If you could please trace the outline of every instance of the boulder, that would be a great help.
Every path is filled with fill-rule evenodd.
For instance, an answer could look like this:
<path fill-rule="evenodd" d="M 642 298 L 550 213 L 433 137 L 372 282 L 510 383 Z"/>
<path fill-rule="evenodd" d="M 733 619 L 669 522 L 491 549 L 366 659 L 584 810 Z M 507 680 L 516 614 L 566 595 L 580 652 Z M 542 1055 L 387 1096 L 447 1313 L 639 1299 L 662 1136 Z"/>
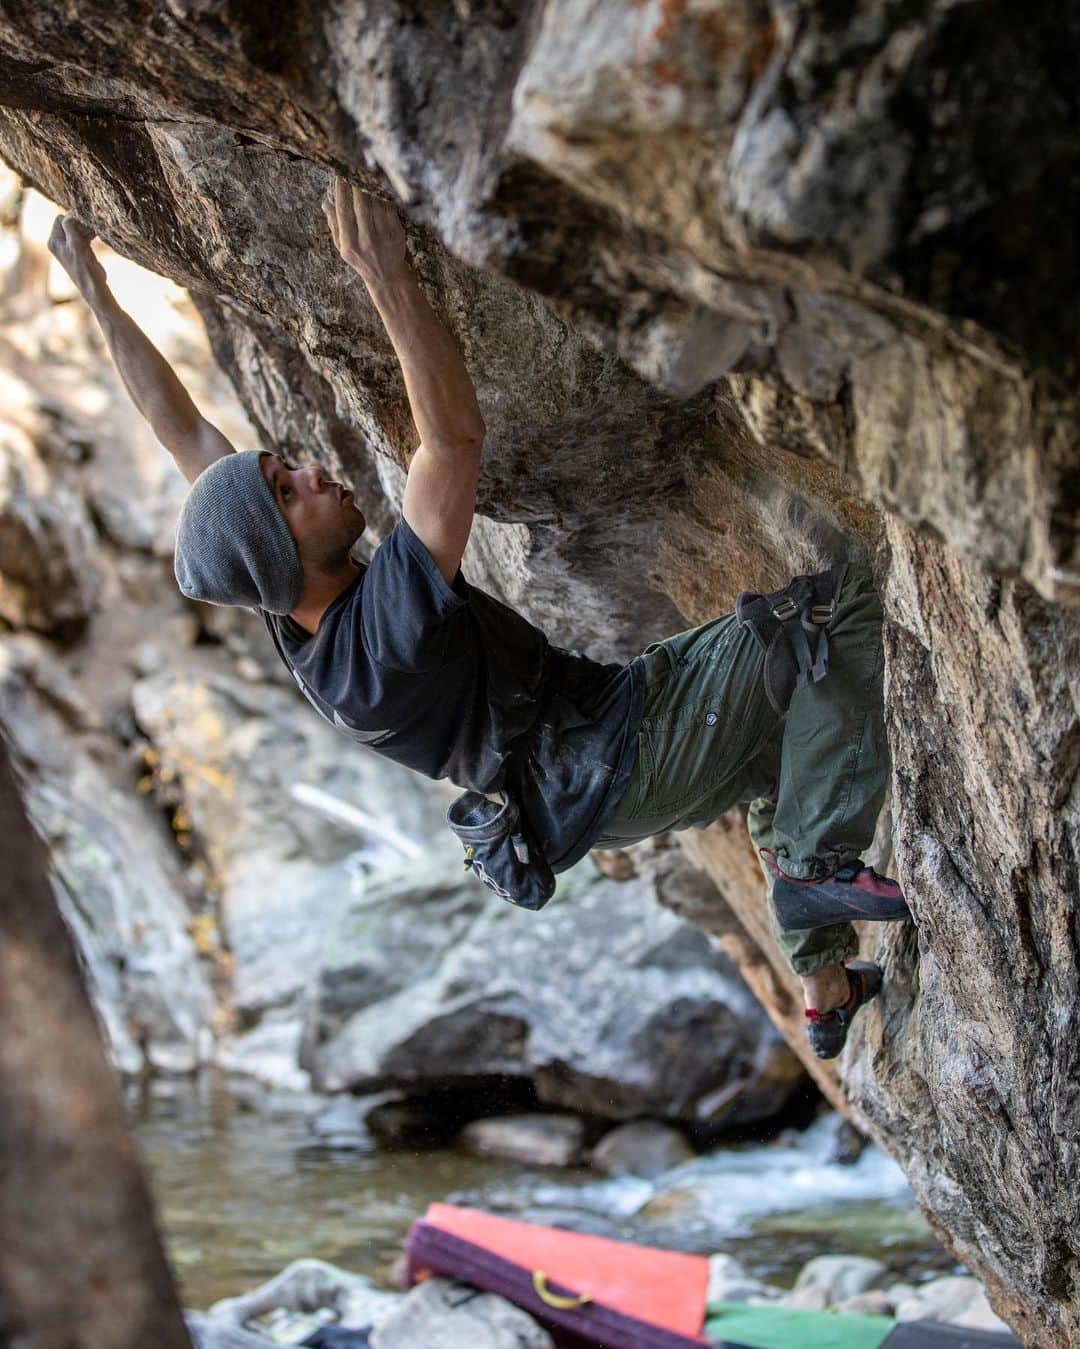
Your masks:
<path fill-rule="evenodd" d="M 102 726 L 54 655 L 42 642 L 25 635 L 0 637 L 0 721 L 8 730 L 16 763 L 23 772 L 29 816 L 50 851 L 57 899 L 80 950 L 87 981 L 116 1066 L 127 1075 L 149 1071 L 186 1073 L 209 1061 L 213 1050 L 214 1010 L 209 962 L 200 958 L 191 911 L 171 844 L 155 816 L 131 788 L 131 770 L 97 750 Z"/>
<path fill-rule="evenodd" d="M 250 1330 L 242 1330 L 235 1326 L 225 1325 L 197 1311 L 186 1311 L 183 1315 L 195 1349 L 269 1349 L 275 1342 Z"/>
<path fill-rule="evenodd" d="M 203 1313 L 188 1311 L 185 1315 L 185 1321 L 195 1349 L 271 1349 L 275 1342 L 263 1335 L 217 1321 Z"/>
<path fill-rule="evenodd" d="M 214 646 L 177 651 L 166 668 L 137 681 L 131 694 L 137 724 L 153 748 L 152 791 L 181 811 L 220 898 L 220 924 L 233 961 L 231 997 L 246 1029 L 223 1050 L 222 1059 L 232 1071 L 247 1071 L 277 1084 L 303 1086 L 307 1080 L 298 1067 L 303 997 L 318 975 L 321 950 L 340 906 L 361 898 L 366 872 L 419 847 L 417 840 L 442 830 L 442 794 L 437 786 L 356 747 L 343 754 L 341 740 L 291 688 L 236 677 Z"/>
<path fill-rule="evenodd" d="M 732 1256 L 721 1253 L 709 1256 L 709 1273 L 706 1300 L 709 1305 L 720 1302 L 746 1302 L 752 1304 L 766 1304 L 779 1296 L 778 1290 L 747 1274 L 740 1262 Z"/>
<path fill-rule="evenodd" d="M 372 1349 L 414 1349 L 421 1344 L 427 1349 L 553 1349 L 552 1337 L 521 1309 L 494 1294 L 479 1292 L 442 1278 L 432 1278 L 415 1287 L 402 1301 L 399 1307 L 377 1326 L 371 1337 Z"/>
<path fill-rule="evenodd" d="M 372 1102 L 381 1098 L 358 1098 L 348 1095 L 342 1095 L 323 1106 L 308 1119 L 308 1127 L 316 1146 L 334 1150 L 368 1152 L 374 1150 L 375 1142 L 366 1125 L 366 1116 Z"/>
<path fill-rule="evenodd" d="M 695 1156 L 694 1150 L 680 1130 L 657 1120 L 640 1120 L 621 1125 L 608 1132 L 593 1148 L 590 1154 L 591 1165 L 611 1175 L 629 1174 L 651 1180 Z"/>
<path fill-rule="evenodd" d="M 582 1161 L 585 1141 L 585 1122 L 576 1116 L 565 1114 L 530 1114 L 494 1118 L 474 1121 L 461 1130 L 460 1140 L 463 1146 L 475 1155 L 497 1157 L 537 1166 L 568 1167 Z"/>
<path fill-rule="evenodd" d="M 839 1313 L 891 1317 L 895 1312 L 895 1305 L 887 1290 L 878 1288 L 867 1290 L 844 1299 L 835 1305 L 835 1310 Z"/>
<path fill-rule="evenodd" d="M 979 1330 L 1008 1330 L 1007 1326 L 991 1310 L 984 1288 L 976 1279 L 966 1276 L 951 1276 L 934 1280 L 895 1302 L 895 1315 L 898 1321 L 921 1320 L 935 1320 Z"/>
<path fill-rule="evenodd" d="M 824 1294 L 826 1307 L 835 1306 L 849 1298 L 875 1287 L 882 1287 L 888 1276 L 887 1267 L 881 1262 L 870 1258 L 850 1255 L 831 1255 L 818 1257 L 809 1261 L 798 1274 L 793 1291 L 796 1295 L 820 1292 Z"/>
<path fill-rule="evenodd" d="M 499 901 L 461 869 L 458 852 L 432 851 L 423 859 L 372 879 L 362 897 L 343 903 L 325 947 L 307 1030 L 304 1062 L 319 1090 L 360 1092 L 460 1084 L 498 1076 L 531 1080 L 541 1101 L 612 1120 L 645 1114 L 731 1124 L 774 1114 L 802 1077 L 765 1022 L 728 962 L 694 927 L 661 908 L 647 882 L 611 882 L 587 863 L 562 878 L 557 896 L 539 916 Z"/>
<path fill-rule="evenodd" d="M 394 1314 L 402 1300 L 401 1295 L 378 1289 L 369 1279 L 316 1259 L 303 1259 L 294 1262 L 272 1279 L 243 1295 L 219 1301 L 208 1310 L 207 1317 L 211 1324 L 239 1329 L 258 1318 L 280 1311 L 300 1313 L 315 1313 L 326 1310 L 332 1313 L 336 1324 L 356 1328 L 380 1324 Z"/>

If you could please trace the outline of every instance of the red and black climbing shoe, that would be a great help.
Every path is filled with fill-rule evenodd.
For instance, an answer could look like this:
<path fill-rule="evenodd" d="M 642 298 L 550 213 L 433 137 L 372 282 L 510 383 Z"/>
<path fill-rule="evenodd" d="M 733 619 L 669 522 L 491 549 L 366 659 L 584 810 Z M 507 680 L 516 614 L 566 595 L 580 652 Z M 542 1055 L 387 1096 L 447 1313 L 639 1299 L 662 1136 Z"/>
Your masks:
<path fill-rule="evenodd" d="M 910 921 L 910 913 L 899 882 L 881 875 L 857 859 L 845 862 L 830 876 L 817 880 L 800 880 L 783 875 L 773 857 L 763 854 L 774 875 L 772 898 L 778 923 L 784 931 L 810 930 L 848 921 Z"/>
<path fill-rule="evenodd" d="M 850 992 L 847 1002 L 842 1006 L 823 1013 L 810 1009 L 806 1010 L 808 1040 L 815 1055 L 821 1059 L 834 1059 L 843 1049 L 853 1017 L 860 1008 L 877 996 L 883 982 L 883 972 L 880 966 L 870 962 L 854 961 L 846 967 Z"/>

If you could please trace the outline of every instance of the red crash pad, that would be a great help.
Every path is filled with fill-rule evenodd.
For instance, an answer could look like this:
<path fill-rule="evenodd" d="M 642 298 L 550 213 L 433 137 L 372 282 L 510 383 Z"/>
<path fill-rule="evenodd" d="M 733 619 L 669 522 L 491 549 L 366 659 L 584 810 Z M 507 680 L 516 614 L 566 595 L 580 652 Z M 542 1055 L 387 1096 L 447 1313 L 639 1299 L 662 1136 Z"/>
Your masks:
<path fill-rule="evenodd" d="M 541 1226 L 452 1205 L 436 1203 L 428 1207 L 425 1222 L 489 1250 L 534 1271 L 541 1271 L 550 1281 L 586 1293 L 591 1299 L 641 1320 L 690 1337 L 701 1336 L 705 1319 L 708 1278 L 708 1257 L 666 1251 L 600 1237 Z"/>

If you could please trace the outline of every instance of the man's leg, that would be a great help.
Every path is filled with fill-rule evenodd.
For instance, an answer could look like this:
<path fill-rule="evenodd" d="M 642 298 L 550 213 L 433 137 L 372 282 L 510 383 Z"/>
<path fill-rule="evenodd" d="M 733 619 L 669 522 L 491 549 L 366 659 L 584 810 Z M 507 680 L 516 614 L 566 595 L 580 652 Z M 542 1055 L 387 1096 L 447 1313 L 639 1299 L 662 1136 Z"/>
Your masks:
<path fill-rule="evenodd" d="M 826 907 L 834 891 L 849 893 L 854 912 L 863 901 L 880 916 L 906 916 L 906 909 L 895 883 L 879 879 L 856 862 L 870 846 L 887 787 L 888 751 L 883 715 L 883 661 L 880 602 L 866 568 L 851 567 L 840 590 L 836 620 L 831 631 L 829 671 L 825 678 L 793 695 L 784 734 L 775 806 L 754 805 L 754 825 L 773 874 L 770 910 L 782 944 L 803 980 L 812 1043 L 821 1057 L 830 1057 L 842 1047 L 850 1015 L 877 991 L 881 975 L 875 966 L 845 966 L 857 951 L 857 940 L 849 922 L 833 923 L 805 930 L 791 925 L 791 911 L 811 913 L 818 902 Z M 870 892 L 828 880 L 855 873 Z"/>
<path fill-rule="evenodd" d="M 802 983 L 805 1007 L 827 1011 L 839 1006 L 848 998 L 849 989 L 843 965 L 858 954 L 858 938 L 850 922 L 809 929 L 784 930 L 778 923 L 774 908 L 770 901 L 769 912 L 771 927 L 779 948 Z M 758 854 L 770 896 L 775 876 L 765 862 L 762 851 L 776 852 L 777 842 L 773 824 L 777 806 L 769 797 L 759 797 L 750 803 L 747 818 L 748 831 Z"/>
<path fill-rule="evenodd" d="M 644 714 L 639 731 L 635 764 L 628 785 L 603 827 L 595 847 L 622 847 L 663 831 L 703 826 L 759 789 L 760 771 L 774 778 L 779 755 L 779 719 L 764 693 L 761 652 L 751 633 L 730 613 L 650 647 L 646 654 L 647 686 Z M 765 758 L 769 767 L 759 768 Z"/>
<path fill-rule="evenodd" d="M 823 680 L 796 693 L 791 700 L 784 736 L 773 828 L 776 836 L 776 861 L 786 876 L 810 881 L 833 874 L 845 860 L 859 857 L 871 844 L 887 786 L 889 757 L 883 717 L 883 651 L 881 639 L 882 608 L 867 569 L 851 566 L 840 591 L 836 620 L 830 635 L 829 671 Z"/>

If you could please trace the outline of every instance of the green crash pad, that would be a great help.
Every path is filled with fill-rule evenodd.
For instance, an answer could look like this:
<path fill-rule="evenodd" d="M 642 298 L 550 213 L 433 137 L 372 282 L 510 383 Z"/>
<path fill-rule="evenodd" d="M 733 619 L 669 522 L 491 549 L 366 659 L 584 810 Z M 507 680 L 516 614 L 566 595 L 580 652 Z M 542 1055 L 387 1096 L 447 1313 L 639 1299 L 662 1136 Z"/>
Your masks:
<path fill-rule="evenodd" d="M 705 1332 L 715 1349 L 879 1349 L 1023 1349 L 1012 1333 L 972 1329 L 934 1321 L 897 1322 L 891 1318 L 833 1312 L 810 1311 L 778 1306 L 751 1307 L 741 1303 L 722 1302 L 709 1304 Z"/>
<path fill-rule="evenodd" d="M 704 1334 L 712 1340 L 723 1341 L 753 1349 L 879 1349 L 897 1323 L 889 1317 L 803 1310 L 779 1306 L 748 1306 L 742 1303 L 720 1302 L 709 1304 Z"/>

